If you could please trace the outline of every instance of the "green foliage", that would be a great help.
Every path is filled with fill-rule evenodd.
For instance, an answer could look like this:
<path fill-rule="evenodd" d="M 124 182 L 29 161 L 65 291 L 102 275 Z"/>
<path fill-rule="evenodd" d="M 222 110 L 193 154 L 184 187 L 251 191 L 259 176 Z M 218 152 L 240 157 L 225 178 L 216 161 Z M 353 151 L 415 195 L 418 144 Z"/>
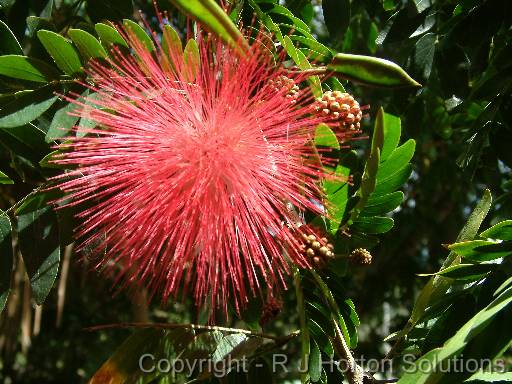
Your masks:
<path fill-rule="evenodd" d="M 440 270 L 421 293 L 408 326 L 414 323 L 423 328 L 428 323 L 429 332 L 421 338 L 406 337 L 405 342 L 400 348 L 403 352 L 412 345 L 417 346 L 424 355 L 415 362 L 417 366 L 431 360 L 432 370 L 404 374 L 398 383 L 408 383 L 461 382 L 471 376 L 471 372 L 451 370 L 440 371 L 439 367 L 448 365 L 448 360 L 455 357 L 496 359 L 502 355 L 510 344 L 511 332 L 503 333 L 504 325 L 509 323 L 512 315 L 511 308 L 510 271 L 505 258 L 510 255 L 510 246 L 507 241 L 499 237 L 500 229 L 507 227 L 508 221 L 501 222 L 476 236 L 479 227 L 488 210 L 490 199 L 487 194 L 482 200 L 458 238 L 458 242 L 447 246 L 451 251 L 444 268 Z M 413 328 L 409 326 L 401 333 L 401 337 L 414 332 Z M 493 240 L 487 240 L 490 233 L 494 236 Z M 418 306 L 424 307 L 426 311 L 420 312 Z M 428 290 L 430 294 L 428 301 L 425 294 Z M 442 279 L 442 283 L 434 279 Z M 481 369 L 487 368 L 482 364 Z M 463 305 L 459 310 L 459 304 Z"/>
<path fill-rule="evenodd" d="M 109 25 L 101 23 L 97 23 L 95 26 L 95 29 L 99 36 L 102 44 L 108 49 L 110 49 L 112 45 L 117 45 L 121 46 L 128 47 L 128 45 L 124 39 L 117 30 Z"/>
<path fill-rule="evenodd" d="M 33 297 L 37 304 L 42 304 L 52 288 L 58 272 L 60 259 L 60 246 L 56 216 L 51 207 L 45 207 L 43 208 L 21 214 L 17 217 L 18 225 L 17 229 L 20 243 L 20 248 L 30 281 Z"/>
<path fill-rule="evenodd" d="M 186 14 L 193 17 L 232 46 L 237 47 L 243 52 L 247 47 L 247 43 L 240 32 L 218 4 L 212 0 L 205 0 L 201 1 L 197 0 L 172 0 L 174 4 L 182 10 Z"/>
<path fill-rule="evenodd" d="M 321 362 L 342 356 L 340 340 L 363 355 L 371 345 L 373 357 L 382 345 L 380 335 L 364 332 L 354 302 L 361 312 L 363 324 L 372 326 L 381 321 L 381 301 L 390 302 L 395 314 L 403 313 L 418 282 L 430 278 L 418 297 L 405 327 L 387 340 L 396 342 L 391 358 L 416 350 L 418 366 L 433 360 L 440 367 L 454 357 L 495 359 L 506 355 L 510 344 L 512 221 L 506 220 L 512 211 L 510 173 L 511 105 L 510 6 L 503 0 L 463 1 L 322 1 L 323 24 L 318 12 L 320 5 L 308 0 L 233 0 L 229 16 L 213 1 L 174 0 L 172 4 L 244 53 L 253 35 L 243 38 L 236 24 L 258 28 L 260 22 L 277 41 L 270 51 L 276 55 L 280 45 L 287 53 L 286 66 L 294 70 L 312 70 L 307 82 L 317 98 L 327 89 L 349 91 L 374 106 L 368 113 L 375 122 L 370 143 L 352 142 L 352 150 L 336 136 L 336 128 L 319 125 L 313 142 L 331 161 L 323 165 L 334 175 L 321 183 L 326 195 L 326 218 L 306 217 L 306 222 L 334 242 L 336 257 L 320 269 L 295 271 L 295 293 L 285 297 L 285 313 L 268 328 L 279 336 L 270 339 L 260 333 L 261 304 L 251 318 L 229 326 L 241 328 L 195 328 L 189 323 L 201 321 L 182 312 L 173 314 L 174 306 L 166 315 L 181 323 L 175 329 L 157 328 L 137 330 L 111 355 L 120 337 L 102 333 L 111 343 L 94 345 L 95 363 L 86 366 L 86 377 L 95 373 L 91 382 L 182 382 L 186 378 L 155 374 L 141 377 L 137 359 L 146 351 L 167 359 L 179 356 L 190 362 L 203 357 L 219 363 L 230 357 L 249 357 L 249 373 L 228 375 L 222 382 L 248 383 L 300 379 L 304 382 L 341 383 L 341 373 L 329 373 Z M 132 18 L 136 8 L 152 16 L 151 3 L 127 0 L 39 2 L 2 1 L 0 28 L 0 142 L 1 150 L 0 241 L 0 313 L 19 289 L 14 277 L 21 260 L 25 263 L 34 302 L 52 307 L 51 292 L 59 271 L 61 250 L 73 241 L 70 231 L 74 225 L 71 211 L 54 213 L 47 204 L 62 196 L 45 188 L 48 179 L 64 171 L 51 163 L 52 144 L 95 125 L 86 116 L 69 116 L 75 107 L 55 94 L 82 98 L 86 104 L 94 102 L 95 94 L 72 82 L 76 79 L 88 81 L 83 69 L 91 59 L 108 59 L 112 46 L 127 52 L 128 44 L 114 26 L 121 22 L 140 43 L 153 53 L 157 49 L 151 35 Z M 170 69 L 182 59 L 192 67 L 190 82 L 197 76 L 200 63 L 196 39 L 184 42 L 186 19 L 172 7 L 161 37 Z M 73 284 L 74 311 L 67 321 L 87 327 L 92 322 L 118 321 L 127 311 L 105 305 L 94 307 L 108 289 L 100 290 Z M 395 372 L 399 383 L 472 383 L 510 381 L 510 376 L 491 373 Z M 284 345 L 292 359 L 300 359 L 308 371 L 291 377 L 278 377 L 269 370 L 267 357 Z M 504 193 L 491 208 L 490 191 L 486 191 L 455 242 L 445 246 L 450 252 L 439 268 L 440 243 L 451 241 L 484 184 Z M 351 251 L 358 247 L 372 249 L 377 265 L 363 272 L 347 262 Z M 45 351 L 64 329 L 46 335 L 44 327 L 40 349 Z M 220 382 L 209 372 L 194 372 L 193 381 Z M 75 375 L 90 357 L 76 356 L 69 364 Z M 34 382 L 51 381 L 57 364 L 52 362 L 43 379 L 35 374 Z M 178 47 L 183 57 L 170 57 L 166 46 Z M 492 226 L 483 232 L 479 229 L 489 211 Z M 1 368 L 15 365 L 1 356 Z M 83 346 L 95 337 L 84 336 Z M 56 355 L 67 349 L 58 344 Z M 397 326 L 401 318 L 398 314 L 392 325 Z M 400 206 L 406 196 L 410 204 Z M 107 361 L 97 370 L 100 359 Z M 154 27 L 155 19 L 145 18 Z M 86 322 L 78 322 L 88 312 Z M 365 134 L 369 125 L 363 121 Z"/>
<path fill-rule="evenodd" d="M 155 47 L 151 38 L 144 30 L 140 25 L 133 21 L 129 19 L 124 19 L 123 24 L 127 30 L 131 34 L 150 52 L 154 51 Z"/>
<path fill-rule="evenodd" d="M 59 68 L 66 74 L 70 76 L 76 76 L 82 72 L 80 57 L 71 43 L 62 36 L 54 32 L 45 30 L 39 30 L 36 34 L 45 48 L 52 57 Z"/>
<path fill-rule="evenodd" d="M 107 55 L 107 53 L 96 38 L 92 35 L 86 31 L 78 29 L 71 29 L 67 32 L 72 41 L 77 47 L 85 63 L 92 58 L 105 58 Z"/>
<path fill-rule="evenodd" d="M 17 79 L 45 83 L 57 78 L 58 78 L 59 72 L 50 65 L 40 60 L 19 55 L 4 55 L 0 57 L 0 75 L 11 77 Z"/>

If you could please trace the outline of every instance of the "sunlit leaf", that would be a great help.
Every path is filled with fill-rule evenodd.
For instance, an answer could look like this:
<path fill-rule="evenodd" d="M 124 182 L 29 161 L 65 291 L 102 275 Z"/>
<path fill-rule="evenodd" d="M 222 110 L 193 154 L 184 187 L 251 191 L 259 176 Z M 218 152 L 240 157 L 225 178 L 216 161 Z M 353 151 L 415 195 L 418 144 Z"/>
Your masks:
<path fill-rule="evenodd" d="M 94 36 L 87 32 L 80 29 L 71 29 L 67 32 L 69 36 L 73 42 L 77 47 L 85 62 L 89 61 L 92 58 L 105 58 L 107 55 L 107 53 L 98 40 Z"/>
<path fill-rule="evenodd" d="M 248 48 L 248 43 L 243 37 L 241 33 L 221 7 L 213 0 L 172 0 L 172 2 L 186 14 L 192 17 L 201 23 L 206 28 L 218 35 L 225 41 L 237 49 L 240 53 L 244 53 Z"/>
<path fill-rule="evenodd" d="M 0 57 L 0 75 L 11 77 L 17 79 L 45 83 L 58 78 L 60 74 L 55 68 L 38 59 L 28 57 L 19 55 L 5 55 Z"/>
<path fill-rule="evenodd" d="M 151 38 L 141 26 L 137 23 L 129 19 L 124 19 L 123 22 L 124 27 L 146 48 L 150 52 L 154 52 L 155 48 L 154 44 Z"/>
<path fill-rule="evenodd" d="M 59 68 L 65 73 L 71 76 L 76 76 L 82 72 L 82 65 L 78 54 L 72 44 L 61 35 L 51 31 L 45 30 L 40 30 L 36 33 L 39 39 L 45 48 L 52 57 Z"/>
<path fill-rule="evenodd" d="M 475 262 L 479 262 L 488 261 L 512 255 L 512 242 L 508 241 L 504 242 L 500 242 L 481 240 L 469 241 L 461 242 L 449 245 L 448 249 L 463 257 L 467 260 Z"/>
<path fill-rule="evenodd" d="M 14 184 L 14 181 L 7 176 L 7 175 L 0 171 L 0 184 Z"/>
<path fill-rule="evenodd" d="M 99 36 L 101 41 L 105 48 L 110 49 L 112 45 L 117 45 L 122 46 L 128 48 L 128 45 L 124 39 L 119 33 L 116 29 L 109 25 L 101 23 L 97 23 L 95 26 L 95 29 Z"/>
<path fill-rule="evenodd" d="M 37 90 L 22 94 L 21 96 L 5 106 L 0 112 L 0 128 L 10 128 L 22 126 L 32 121 L 40 116 L 54 104 L 57 99 L 51 88 L 41 88 Z"/>
<path fill-rule="evenodd" d="M 506 220 L 501 222 L 482 232 L 479 236 L 483 238 L 487 238 L 507 240 L 512 240 L 512 220 Z"/>

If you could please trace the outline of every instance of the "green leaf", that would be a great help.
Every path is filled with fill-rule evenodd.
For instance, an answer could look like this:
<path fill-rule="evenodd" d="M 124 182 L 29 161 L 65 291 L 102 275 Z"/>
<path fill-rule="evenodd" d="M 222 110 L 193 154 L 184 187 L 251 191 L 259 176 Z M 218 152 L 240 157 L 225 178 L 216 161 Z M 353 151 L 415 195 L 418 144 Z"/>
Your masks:
<path fill-rule="evenodd" d="M 0 75 L 18 79 L 36 82 L 46 83 L 58 78 L 60 74 L 55 68 L 38 59 L 28 57 L 19 55 L 5 55 L 0 57 Z"/>
<path fill-rule="evenodd" d="M 356 156 L 355 152 L 350 152 L 341 156 L 340 162 L 337 166 L 334 173 L 335 177 L 339 177 L 340 180 L 333 179 L 333 180 L 328 179 L 324 181 L 323 186 L 328 200 L 328 204 L 326 204 L 330 219 L 330 229 L 334 236 L 336 233 L 346 212 L 348 201 L 350 197 L 349 192 L 349 187 L 348 179 L 350 172 L 350 167 L 348 165 L 346 160 L 351 160 Z"/>
<path fill-rule="evenodd" d="M 60 245 L 59 241 L 57 219 L 51 207 L 47 207 L 25 214 L 19 215 L 18 220 L 19 246 L 27 271 L 32 289 L 33 297 L 37 304 L 42 304 L 52 288 L 58 272 L 60 257 Z"/>
<path fill-rule="evenodd" d="M 332 344 L 327 336 L 321 326 L 312 319 L 308 319 L 307 325 L 312 337 L 317 343 L 322 352 L 324 352 L 327 356 L 332 357 L 334 356 L 334 352 Z"/>
<path fill-rule="evenodd" d="M 241 53 L 246 53 L 249 47 L 247 42 L 238 29 L 232 22 L 230 18 L 214 0 L 172 0 L 172 2 L 186 14 L 200 22 L 205 28 L 218 35 L 223 40 L 236 49 Z"/>
<path fill-rule="evenodd" d="M 321 353 L 319 348 L 315 340 L 311 340 L 311 345 L 308 365 L 311 382 L 315 382 L 319 381 L 321 376 L 322 370 L 322 362 Z"/>
<path fill-rule="evenodd" d="M 243 334 L 230 334 L 223 336 L 217 345 L 213 353 L 211 358 L 214 363 L 220 362 L 232 354 L 234 350 L 242 344 L 247 340 L 247 336 Z"/>
<path fill-rule="evenodd" d="M 361 181 L 361 185 L 358 192 L 360 199 L 351 216 L 352 220 L 355 220 L 368 201 L 368 199 L 375 189 L 377 184 L 377 177 L 380 161 L 380 154 L 384 144 L 384 111 L 381 107 L 378 112 L 372 137 L 371 148 L 370 154 L 366 162 Z"/>
<path fill-rule="evenodd" d="M 457 264 L 441 270 L 435 273 L 431 274 L 419 274 L 419 276 L 442 276 L 454 279 L 466 281 L 472 281 L 479 280 L 498 266 L 495 264 Z"/>
<path fill-rule="evenodd" d="M 331 319 L 331 315 L 328 309 L 324 308 L 324 306 L 318 302 L 314 301 L 318 298 L 314 297 L 315 298 L 308 298 L 308 301 L 306 301 L 306 311 L 308 318 L 314 320 L 322 329 L 325 334 L 330 337 L 335 337 L 335 331 L 332 326 Z"/>
<path fill-rule="evenodd" d="M 299 50 L 295 47 L 292 41 L 289 36 L 285 36 L 280 42 L 282 43 L 287 53 L 292 59 L 299 68 L 303 70 L 312 68 L 312 66 L 304 54 Z M 322 90 L 320 81 L 318 76 L 311 76 L 307 78 L 313 93 L 315 97 L 320 97 L 322 94 Z"/>
<path fill-rule="evenodd" d="M 382 109 L 382 120 L 383 128 L 384 142 L 382 147 L 380 161 L 382 162 L 386 161 L 393 152 L 398 145 L 400 140 L 401 132 L 401 121 L 399 117 L 386 113 Z M 379 117 L 380 113 L 381 113 L 379 109 Z"/>
<path fill-rule="evenodd" d="M 504 242 L 500 242 L 480 240 L 474 240 L 472 241 L 468 241 L 451 244 L 448 248 L 453 252 L 469 261 L 478 262 L 488 261 L 508 256 L 512 254 L 512 242 L 508 241 Z"/>
<path fill-rule="evenodd" d="M 44 168 L 65 169 L 66 167 L 62 165 L 56 164 L 52 162 L 54 160 L 54 156 L 59 155 L 57 154 L 62 154 L 62 150 L 56 150 L 51 152 L 46 155 L 39 161 L 39 165 Z"/>
<path fill-rule="evenodd" d="M 32 124 L 28 124 L 23 126 L 2 130 L 0 128 L 0 143 L 10 149 L 14 161 L 14 168 L 23 181 L 27 179 L 22 169 L 19 169 L 19 162 L 26 160 L 30 162 L 36 163 L 50 151 L 50 148 L 44 140 L 45 133 Z"/>
<path fill-rule="evenodd" d="M 292 41 L 297 41 L 308 47 L 318 54 L 318 58 L 322 60 L 329 60 L 332 58 L 333 52 L 327 47 L 312 38 L 306 37 L 293 34 L 289 36 Z"/>
<path fill-rule="evenodd" d="M 150 52 L 155 51 L 155 47 L 152 39 L 139 24 L 129 19 L 124 19 L 123 24 L 128 33 L 133 35 L 129 37 L 134 37 Z"/>
<path fill-rule="evenodd" d="M 13 101 L 6 105 L 0 112 L 0 128 L 10 128 L 22 126 L 34 120 L 40 116 L 52 106 L 57 99 L 50 88 L 43 87 L 36 90 L 24 93 Z"/>
<path fill-rule="evenodd" d="M 335 134 L 330 127 L 325 124 L 319 124 L 316 129 L 314 142 L 316 147 L 326 147 L 340 150 L 339 142 Z"/>
<path fill-rule="evenodd" d="M 411 316 L 408 323 L 409 325 L 400 333 L 405 334 L 420 320 L 426 309 L 435 299 L 444 295 L 450 286 L 449 282 L 441 276 L 433 276 L 423 288 L 414 305 Z M 491 206 L 492 198 L 490 191 L 486 189 L 481 199 L 471 214 L 462 230 L 460 232 L 457 238 L 457 242 L 471 240 L 477 235 L 479 228 Z M 455 252 L 450 252 L 443 264 L 441 270 L 460 264 L 460 259 Z"/>
<path fill-rule="evenodd" d="M 371 216 L 376 216 L 385 214 L 392 211 L 398 207 L 403 200 L 404 196 L 403 192 L 399 191 L 379 196 L 375 196 L 371 195 L 368 201 L 363 210 L 360 214 L 360 217 Z"/>
<path fill-rule="evenodd" d="M 471 384 L 494 383 L 512 382 L 512 372 L 478 372 L 465 381 L 465 383 Z"/>
<path fill-rule="evenodd" d="M 87 110 L 82 113 L 78 126 L 76 134 L 77 137 L 82 137 L 84 136 L 89 132 L 87 131 L 96 127 L 96 123 L 93 119 L 89 119 L 90 115 Z M 97 106 L 94 101 L 102 97 L 97 93 L 92 93 L 88 92 L 84 98 L 85 99 L 84 104 L 91 106 Z"/>
<path fill-rule="evenodd" d="M 56 111 L 54 115 L 47 133 L 45 137 L 46 142 L 51 142 L 57 139 L 68 136 L 70 132 L 73 127 L 77 122 L 79 118 L 78 116 L 74 116 L 69 114 L 77 109 L 76 105 L 72 103 L 68 103 L 63 107 Z"/>
<path fill-rule="evenodd" d="M 169 25 L 165 24 L 163 28 L 162 47 L 163 52 L 164 52 L 170 61 L 174 58 L 170 54 L 171 51 L 175 54 L 183 51 L 182 43 L 180 38 L 176 30 Z"/>
<path fill-rule="evenodd" d="M 100 38 L 101 43 L 103 44 L 105 48 L 110 49 L 112 45 L 117 45 L 122 46 L 128 48 L 128 44 L 116 29 L 109 25 L 101 23 L 97 23 L 95 26 L 95 29 L 98 34 Z"/>
<path fill-rule="evenodd" d="M 508 289 L 503 292 L 488 305 L 474 316 L 452 337 L 440 348 L 435 349 L 429 352 L 415 362 L 416 369 L 412 369 L 401 377 L 397 384 L 430 384 L 439 383 L 448 370 L 430 369 L 419 369 L 419 367 L 441 367 L 443 363 L 452 357 L 463 352 L 465 347 L 480 334 L 487 327 L 492 327 L 492 321 L 497 315 L 511 304 L 512 300 L 512 289 Z M 446 380 L 442 382 L 454 382 Z"/>
<path fill-rule="evenodd" d="M 77 47 L 86 64 L 91 58 L 107 58 L 107 53 L 101 44 L 94 36 L 87 32 L 83 30 L 79 29 L 71 29 L 67 32 L 69 36 L 73 42 Z"/>
<path fill-rule="evenodd" d="M 373 132 L 371 144 L 371 153 L 375 153 L 377 149 L 380 151 L 382 151 L 384 143 L 385 131 L 384 119 L 385 113 L 383 108 L 381 107 L 378 111 Z M 383 161 L 379 157 L 379 161 Z"/>
<path fill-rule="evenodd" d="M 191 82 L 198 76 L 200 66 L 200 58 L 199 49 L 196 40 L 190 39 L 187 43 L 183 52 L 184 61 L 186 65 L 187 71 L 187 76 Z"/>
<path fill-rule="evenodd" d="M 356 219 L 351 227 L 353 231 L 361 232 L 369 234 L 379 234 L 387 232 L 393 227 L 394 222 L 392 218 L 386 217 L 381 217 L 376 216 L 372 217 L 360 217 Z"/>
<path fill-rule="evenodd" d="M 480 233 L 479 237 L 483 238 L 487 238 L 507 240 L 512 240 L 512 220 L 503 221 Z"/>
<path fill-rule="evenodd" d="M 6 304 L 10 290 L 11 282 L 11 274 L 13 267 L 13 254 L 11 232 L 11 223 L 9 218 L 5 212 L 0 210 L 0 312 L 2 312 Z"/>
<path fill-rule="evenodd" d="M 471 240 L 477 236 L 478 231 L 490 208 L 492 203 L 492 196 L 489 189 L 485 189 L 483 195 L 481 199 L 471 214 L 466 224 L 459 234 L 456 242 Z M 444 267 L 447 261 L 443 265 Z"/>
<path fill-rule="evenodd" d="M 54 0 L 48 0 L 46 3 L 45 7 L 43 9 L 40 14 L 40 17 L 44 18 L 49 19 L 51 18 L 54 4 Z"/>
<path fill-rule="evenodd" d="M 21 46 L 13 33 L 10 29 L 7 24 L 0 20 L 0 55 L 6 55 L 10 54 L 19 55 L 23 55 L 23 51 Z"/>
<path fill-rule="evenodd" d="M 419 87 L 421 85 L 413 79 L 398 65 L 388 60 L 367 56 L 338 53 L 327 67 L 335 76 L 365 85 L 381 87 L 399 87 L 410 86 Z"/>
<path fill-rule="evenodd" d="M 361 210 L 366 204 L 369 197 L 375 189 L 376 185 L 376 175 L 377 175 L 380 157 L 380 149 L 376 148 L 375 152 L 373 151 L 367 159 L 361 181 L 361 186 L 359 192 L 360 200 L 358 203 L 358 209 Z"/>
<path fill-rule="evenodd" d="M 400 170 L 389 176 L 379 181 L 374 191 L 374 196 L 377 196 L 389 193 L 395 191 L 399 188 L 405 183 L 406 183 L 410 176 L 412 171 L 412 164 L 408 164 Z"/>
<path fill-rule="evenodd" d="M 424 35 L 416 42 L 414 58 L 414 65 L 418 68 L 425 79 L 429 78 L 431 73 L 434 60 L 434 56 L 437 39 L 437 35 L 433 33 L 428 33 Z"/>
<path fill-rule="evenodd" d="M 358 342 L 358 334 L 357 329 L 360 325 L 360 321 L 356 311 L 355 306 L 351 299 L 346 299 L 342 304 L 341 302 L 340 308 L 342 315 L 346 322 L 346 326 L 349 334 L 350 345 L 348 346 L 352 349 L 356 349 Z"/>
<path fill-rule="evenodd" d="M 50 202 L 55 200 L 63 195 L 61 191 L 57 189 L 53 189 L 49 190 L 45 190 L 34 193 L 27 196 L 21 201 L 15 212 L 17 216 L 26 214 L 46 208 Z"/>
<path fill-rule="evenodd" d="M 0 184 L 14 184 L 14 181 L 7 176 L 7 175 L 0 171 Z"/>
<path fill-rule="evenodd" d="M 39 39 L 52 58 L 53 58 L 57 66 L 65 73 L 71 76 L 74 76 L 82 72 L 82 65 L 78 53 L 69 41 L 59 34 L 48 30 L 40 30 L 36 33 Z"/>
<path fill-rule="evenodd" d="M 407 141 L 399 147 L 395 149 L 385 162 L 380 164 L 377 176 L 377 182 L 383 181 L 397 172 L 408 164 L 412 158 L 414 154 L 415 150 L 415 142 L 412 138 Z"/>
<path fill-rule="evenodd" d="M 305 31 L 309 31 L 309 28 L 307 24 L 299 18 L 294 15 L 290 10 L 283 6 L 278 4 L 274 4 L 273 3 L 274 7 L 265 12 L 268 14 L 274 14 L 284 16 L 289 20 L 292 22 L 293 26 L 297 28 Z"/>
<path fill-rule="evenodd" d="M 263 339 L 256 337 L 248 337 L 247 335 L 239 333 L 232 333 L 223 336 L 217 343 L 213 352 L 211 355 L 211 359 L 213 363 L 218 363 L 222 361 L 228 362 L 231 360 L 237 359 L 253 354 L 255 350 L 263 344 Z"/>

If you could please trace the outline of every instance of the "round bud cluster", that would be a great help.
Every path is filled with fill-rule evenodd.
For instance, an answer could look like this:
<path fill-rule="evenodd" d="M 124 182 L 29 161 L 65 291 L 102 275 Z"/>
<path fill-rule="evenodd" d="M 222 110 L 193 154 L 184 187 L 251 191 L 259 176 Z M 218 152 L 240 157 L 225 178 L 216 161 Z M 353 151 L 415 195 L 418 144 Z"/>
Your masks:
<path fill-rule="evenodd" d="M 302 234 L 303 243 L 302 247 L 302 251 L 308 259 L 312 261 L 313 266 L 318 267 L 323 267 L 327 261 L 334 258 L 333 245 L 326 237 L 319 237 L 314 234 Z"/>
<path fill-rule="evenodd" d="M 314 107 L 316 112 L 328 115 L 334 120 L 338 120 L 343 127 L 350 130 L 360 130 L 360 122 L 363 116 L 361 108 L 358 102 L 350 94 L 337 91 L 328 91 L 323 94 L 323 96 L 315 101 Z"/>
<path fill-rule="evenodd" d="M 349 257 L 351 262 L 358 265 L 368 265 L 372 263 L 372 256 L 370 252 L 366 249 L 362 248 L 357 248 L 352 251 Z"/>
<path fill-rule="evenodd" d="M 290 100 L 290 104 L 295 104 L 299 95 L 299 87 L 295 84 L 294 80 L 284 75 L 280 75 L 274 80 L 269 80 L 270 86 L 275 92 L 281 92 L 286 89 L 285 97 Z"/>

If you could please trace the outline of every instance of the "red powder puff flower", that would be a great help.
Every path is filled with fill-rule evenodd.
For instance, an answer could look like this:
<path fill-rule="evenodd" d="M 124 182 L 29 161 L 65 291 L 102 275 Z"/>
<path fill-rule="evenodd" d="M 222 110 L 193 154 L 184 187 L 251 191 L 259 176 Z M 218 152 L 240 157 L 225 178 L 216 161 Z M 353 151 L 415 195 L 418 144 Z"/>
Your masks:
<path fill-rule="evenodd" d="M 269 290 L 284 286 L 284 278 L 290 271 L 290 262 L 303 268 L 309 265 L 301 249 L 301 232 L 290 207 L 320 213 L 318 181 L 323 175 L 317 161 L 310 160 L 316 153 L 311 141 L 318 123 L 327 118 L 311 113 L 314 99 L 307 87 L 301 90 L 297 86 L 306 79 L 284 69 L 280 63 L 281 55 L 274 55 L 260 42 L 264 40 L 261 32 L 244 55 L 210 35 L 199 36 L 199 61 L 183 60 L 181 49 L 171 45 L 150 50 L 138 41 L 130 31 L 119 28 L 131 50 L 113 50 L 111 60 L 93 62 L 87 70 L 94 97 L 89 97 L 86 103 L 72 100 L 78 107 L 77 114 L 85 115 L 97 126 L 59 146 L 63 153 L 55 162 L 73 169 L 56 179 L 58 187 L 66 193 L 67 204 L 80 206 L 78 236 L 83 247 L 107 248 L 107 254 L 98 262 L 98 268 L 115 266 L 121 282 L 136 282 L 147 287 L 152 294 L 160 292 L 164 300 L 191 291 L 196 303 L 227 312 L 230 298 L 237 312 L 264 287 Z"/>

